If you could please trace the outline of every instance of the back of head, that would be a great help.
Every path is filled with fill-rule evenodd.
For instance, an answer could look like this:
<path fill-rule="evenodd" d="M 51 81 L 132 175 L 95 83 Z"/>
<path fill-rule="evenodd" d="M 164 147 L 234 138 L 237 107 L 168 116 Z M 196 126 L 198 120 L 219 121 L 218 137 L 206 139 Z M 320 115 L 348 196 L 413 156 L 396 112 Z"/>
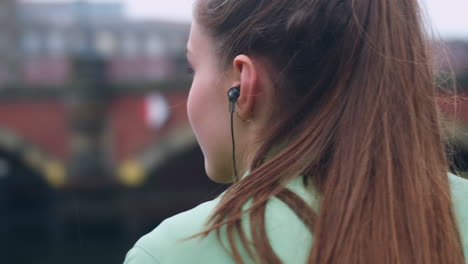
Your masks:
<path fill-rule="evenodd" d="M 463 263 L 463 253 L 452 210 L 446 170 L 448 169 L 434 98 L 435 94 L 434 75 L 431 69 L 417 0 L 198 0 L 195 18 L 215 41 L 221 67 L 228 67 L 236 55 L 247 54 L 262 58 L 275 80 L 278 107 L 272 110 L 272 126 L 265 135 L 264 143 L 256 156 L 250 176 L 235 184 L 228 190 L 212 219 L 212 230 L 224 224 L 243 235 L 244 231 L 239 224 L 242 205 L 251 197 L 255 201 L 251 213 L 263 226 L 263 212 L 269 196 L 281 194 L 284 190 L 280 183 L 300 174 L 306 175 L 322 194 L 321 206 L 313 225 L 314 246 L 310 251 L 309 263 Z M 254 248 L 261 263 L 279 263 L 266 237 L 254 236 Z M 272 159 L 266 160 L 266 156 L 273 146 L 285 141 L 289 144 Z M 242 262 L 236 246 L 231 244 L 236 262 Z M 309 209 L 295 207 L 296 211 Z"/>

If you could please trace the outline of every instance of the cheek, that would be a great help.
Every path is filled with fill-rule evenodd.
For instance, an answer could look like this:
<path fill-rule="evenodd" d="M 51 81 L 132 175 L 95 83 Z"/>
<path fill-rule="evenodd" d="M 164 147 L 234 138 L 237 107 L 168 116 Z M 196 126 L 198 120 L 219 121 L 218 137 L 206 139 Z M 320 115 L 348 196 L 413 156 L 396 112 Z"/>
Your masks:
<path fill-rule="evenodd" d="M 207 173 L 210 178 L 216 181 L 221 181 L 220 177 L 229 169 L 227 160 L 229 152 L 228 140 L 229 124 L 227 117 L 229 116 L 228 109 L 227 98 L 221 97 L 223 89 L 212 80 L 199 78 L 194 80 L 189 95 L 187 103 L 187 110 L 190 123 L 203 153 L 205 160 L 205 168 Z M 224 98 L 227 102 L 222 102 Z"/>
<path fill-rule="evenodd" d="M 187 112 L 190 123 L 197 137 L 205 135 L 209 130 L 207 126 L 209 126 L 211 122 L 208 121 L 213 120 L 216 109 L 214 109 L 213 96 L 208 89 L 209 82 L 207 81 L 194 79 L 192 86 L 189 93 L 187 104 Z"/>

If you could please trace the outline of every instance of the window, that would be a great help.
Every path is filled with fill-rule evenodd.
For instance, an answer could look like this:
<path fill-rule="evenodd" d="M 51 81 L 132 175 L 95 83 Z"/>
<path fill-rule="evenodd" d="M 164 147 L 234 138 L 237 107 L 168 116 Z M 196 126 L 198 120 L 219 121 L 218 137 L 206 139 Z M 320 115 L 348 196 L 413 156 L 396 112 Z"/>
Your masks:
<path fill-rule="evenodd" d="M 146 51 L 149 56 L 158 56 L 163 55 L 163 54 L 165 50 L 164 43 L 161 37 L 157 35 L 153 34 L 148 37 L 146 41 Z"/>
<path fill-rule="evenodd" d="M 128 33 L 126 34 L 124 34 L 122 41 L 123 54 L 128 57 L 133 57 L 137 55 L 138 51 L 138 43 L 135 35 Z"/>
<path fill-rule="evenodd" d="M 116 48 L 116 40 L 114 35 L 110 32 L 106 31 L 102 31 L 97 34 L 96 41 L 96 47 L 99 53 L 100 53 L 105 56 L 111 56 L 115 54 Z"/>
<path fill-rule="evenodd" d="M 47 48 L 51 55 L 63 55 L 65 52 L 65 42 L 63 34 L 59 31 L 57 30 L 53 30 L 49 32 L 47 42 Z"/>
<path fill-rule="evenodd" d="M 37 55 L 40 54 L 41 44 L 40 34 L 38 32 L 32 31 L 26 31 L 22 38 L 22 48 L 25 54 L 31 56 Z"/>

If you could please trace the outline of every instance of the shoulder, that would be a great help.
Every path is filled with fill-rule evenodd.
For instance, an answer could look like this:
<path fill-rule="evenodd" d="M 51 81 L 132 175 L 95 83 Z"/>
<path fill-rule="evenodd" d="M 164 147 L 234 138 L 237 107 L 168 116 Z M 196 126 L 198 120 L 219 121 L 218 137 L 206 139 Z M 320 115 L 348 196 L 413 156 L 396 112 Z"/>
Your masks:
<path fill-rule="evenodd" d="M 127 254 L 125 264 L 202 263 L 206 264 L 215 263 L 234 263 L 230 253 L 227 249 L 229 244 L 225 227 L 221 228 L 220 233 L 212 232 L 206 236 L 187 240 L 185 239 L 204 230 L 208 220 L 221 200 L 221 196 L 216 199 L 202 204 L 190 210 L 167 219 L 151 232 L 139 239 L 135 245 Z M 307 258 L 307 252 L 297 248 L 295 243 L 289 241 L 296 241 L 304 245 L 310 245 L 312 237 L 309 230 L 288 205 L 276 197 L 272 197 L 267 204 L 265 215 L 265 223 L 267 234 L 271 242 L 272 247 L 281 259 L 291 263 L 303 263 Z M 317 203 L 311 197 L 309 191 L 303 188 L 302 179 L 298 178 L 289 183 L 288 187 L 300 197 L 309 205 Z M 250 220 L 247 213 L 241 220 L 248 240 L 252 239 L 250 232 Z M 240 255 L 246 260 L 251 260 L 244 248 L 239 244 Z M 252 201 L 248 201 L 243 208 L 248 208 Z M 236 239 L 236 244 L 241 242 Z"/>
<path fill-rule="evenodd" d="M 461 188 L 468 188 L 468 179 L 463 178 L 450 172 L 448 172 L 449 181 L 451 185 L 454 185 L 451 187 L 461 186 Z"/>
<path fill-rule="evenodd" d="M 142 264 L 160 264 L 159 260 L 148 251 L 144 248 L 138 246 L 134 246 L 126 255 L 124 264 L 137 264 L 135 263 Z"/>
<path fill-rule="evenodd" d="M 452 199 L 456 208 L 460 204 L 460 206 L 464 203 L 468 203 L 468 180 L 455 175 L 451 173 L 448 173 L 449 179 L 450 188 L 451 188 Z M 468 209 L 465 205 L 464 209 L 468 210 Z"/>
<path fill-rule="evenodd" d="M 193 258 L 200 258 L 204 256 L 201 253 L 203 247 L 207 247 L 213 250 L 214 256 L 223 254 L 216 246 L 216 236 L 199 237 L 187 240 L 187 238 L 204 230 L 208 220 L 219 201 L 219 198 L 201 204 L 194 208 L 164 220 L 161 224 L 152 231 L 139 239 L 131 250 L 127 254 L 124 264 L 141 264 L 183 263 L 198 262 Z"/>
<path fill-rule="evenodd" d="M 449 173 L 449 181 L 451 189 L 451 193 L 454 211 L 457 221 L 465 253 L 468 252 L 468 180 L 460 177 L 453 174 Z"/>
<path fill-rule="evenodd" d="M 125 264 L 163 264 L 202 263 L 206 264 L 217 263 L 234 263 L 228 248 L 228 240 L 225 227 L 220 229 L 219 237 L 216 232 L 212 232 L 206 236 L 187 240 L 185 239 L 206 229 L 206 223 L 220 201 L 220 196 L 217 199 L 203 203 L 192 209 L 167 219 L 151 232 L 139 239 L 135 245 L 127 254 Z M 311 235 L 308 229 L 293 211 L 283 202 L 273 196 L 266 207 L 266 229 L 273 248 L 280 258 L 289 262 L 298 263 L 306 261 L 307 257 L 306 252 L 297 248 L 295 243 L 289 243 L 293 240 L 305 245 L 311 243 Z M 249 216 L 245 215 L 241 221 L 247 236 L 247 240 L 251 240 Z M 243 259 L 253 261 L 243 247 L 239 244 L 240 253 Z M 250 204 L 250 200 L 245 206 L 247 208 Z M 293 190 L 298 192 L 299 187 Z M 241 242 L 236 239 L 236 244 Z"/>

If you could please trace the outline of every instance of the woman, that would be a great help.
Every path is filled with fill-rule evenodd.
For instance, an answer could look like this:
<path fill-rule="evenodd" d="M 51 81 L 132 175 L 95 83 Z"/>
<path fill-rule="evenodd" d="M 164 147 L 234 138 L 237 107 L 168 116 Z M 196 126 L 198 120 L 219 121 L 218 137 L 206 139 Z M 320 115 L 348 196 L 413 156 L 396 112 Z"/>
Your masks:
<path fill-rule="evenodd" d="M 447 172 L 448 167 L 435 102 L 435 87 L 422 28 L 417 0 L 198 0 L 195 5 L 194 18 L 188 43 L 188 59 L 195 71 L 188 102 L 189 119 L 204 154 L 206 173 L 214 181 L 234 184 L 218 198 L 166 220 L 152 232 L 140 239 L 127 255 L 126 263 L 425 263 L 464 263 L 468 250 L 468 210 L 463 203 L 468 201 L 468 182 Z M 240 87 L 240 95 L 235 103 L 234 126 L 236 161 L 232 163 L 229 103 L 226 94 L 231 87 Z M 235 178 L 235 169 L 244 177 Z"/>

